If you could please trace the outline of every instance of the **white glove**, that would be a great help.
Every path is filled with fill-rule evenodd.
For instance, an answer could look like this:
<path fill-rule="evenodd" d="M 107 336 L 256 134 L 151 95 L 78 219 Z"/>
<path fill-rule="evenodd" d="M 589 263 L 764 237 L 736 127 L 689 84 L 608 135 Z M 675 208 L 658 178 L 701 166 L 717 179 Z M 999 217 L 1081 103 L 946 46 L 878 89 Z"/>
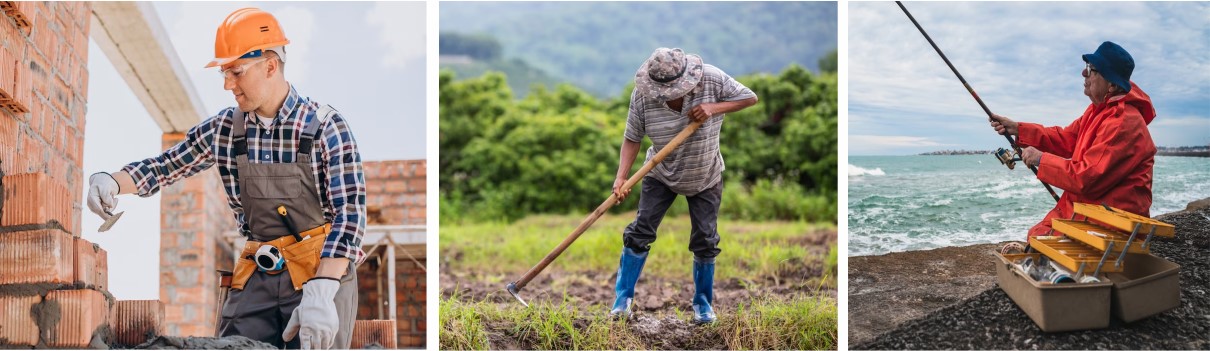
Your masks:
<path fill-rule="evenodd" d="M 116 197 L 119 192 L 119 185 L 115 179 L 109 174 L 104 172 L 98 172 L 89 177 L 89 191 L 87 200 L 87 204 L 90 210 L 105 220 L 113 216 L 112 211 L 116 208 L 118 201 Z"/>
<path fill-rule="evenodd" d="M 330 278 L 314 278 L 303 285 L 303 296 L 299 305 L 294 311 L 282 335 L 284 341 L 291 341 L 296 336 L 300 336 L 301 349 L 328 349 L 332 347 L 339 322 L 334 299 L 340 284 L 338 280 Z"/>

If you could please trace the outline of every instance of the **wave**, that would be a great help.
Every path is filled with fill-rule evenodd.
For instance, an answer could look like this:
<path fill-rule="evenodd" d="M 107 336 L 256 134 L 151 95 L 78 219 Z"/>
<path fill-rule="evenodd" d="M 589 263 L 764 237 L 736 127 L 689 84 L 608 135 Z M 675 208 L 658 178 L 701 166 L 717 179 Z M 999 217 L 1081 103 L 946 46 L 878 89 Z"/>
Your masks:
<path fill-rule="evenodd" d="M 848 167 L 848 176 L 859 176 L 863 175 L 878 176 L 884 176 L 885 172 L 881 168 L 867 169 L 849 164 Z"/>

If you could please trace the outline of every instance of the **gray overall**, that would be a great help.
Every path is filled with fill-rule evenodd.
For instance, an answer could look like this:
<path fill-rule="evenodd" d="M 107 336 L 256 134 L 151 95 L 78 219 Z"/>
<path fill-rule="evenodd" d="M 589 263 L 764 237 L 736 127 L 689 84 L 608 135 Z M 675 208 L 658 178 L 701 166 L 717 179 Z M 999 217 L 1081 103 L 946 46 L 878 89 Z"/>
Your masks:
<path fill-rule="evenodd" d="M 290 234 L 276 210 L 279 205 L 285 205 L 290 217 L 301 231 L 323 225 L 325 221 L 311 163 L 313 142 L 321 122 L 320 118 L 312 118 L 300 137 L 296 160 L 292 163 L 253 163 L 248 160 L 246 134 L 247 114 L 237 110 L 233 122 L 234 155 L 237 167 L 231 170 L 239 186 L 243 211 L 251 232 L 247 234 L 250 240 L 267 242 Z M 282 333 L 293 312 L 301 301 L 303 291 L 294 289 L 288 271 L 271 274 L 257 270 L 247 282 L 242 290 L 232 289 L 222 310 L 218 334 L 222 336 L 239 335 L 271 344 L 279 348 L 300 349 L 299 336 L 287 343 L 282 338 Z M 350 263 L 349 271 L 345 275 L 335 296 L 336 310 L 340 320 L 333 349 L 346 349 L 350 347 L 352 330 L 357 310 L 357 283 L 354 263 Z M 320 116 L 330 117 L 333 110 L 325 105 L 319 109 Z"/>

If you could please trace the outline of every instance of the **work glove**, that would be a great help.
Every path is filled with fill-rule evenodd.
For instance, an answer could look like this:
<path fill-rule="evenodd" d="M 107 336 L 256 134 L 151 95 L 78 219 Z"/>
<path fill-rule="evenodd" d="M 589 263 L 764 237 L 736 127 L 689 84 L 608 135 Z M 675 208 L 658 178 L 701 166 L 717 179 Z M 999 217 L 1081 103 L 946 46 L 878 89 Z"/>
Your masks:
<path fill-rule="evenodd" d="M 119 185 L 111 174 L 104 172 L 99 172 L 90 176 L 89 181 L 89 191 L 87 200 L 87 204 L 90 210 L 106 221 L 113 216 L 112 211 L 116 208 L 118 201 L 116 197 L 119 192 Z"/>
<path fill-rule="evenodd" d="M 311 280 L 303 285 L 303 296 L 299 305 L 294 311 L 282 335 L 284 341 L 290 341 L 299 336 L 302 349 L 327 349 L 332 348 L 339 321 L 334 298 L 340 286 L 340 280 L 332 278 L 319 277 Z"/>

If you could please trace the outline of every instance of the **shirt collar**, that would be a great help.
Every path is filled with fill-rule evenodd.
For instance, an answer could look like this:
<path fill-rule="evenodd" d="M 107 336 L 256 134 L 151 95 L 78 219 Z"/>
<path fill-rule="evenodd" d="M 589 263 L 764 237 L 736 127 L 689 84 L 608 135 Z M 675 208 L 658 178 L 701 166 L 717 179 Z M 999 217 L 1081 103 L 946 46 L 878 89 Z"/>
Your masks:
<path fill-rule="evenodd" d="M 296 91 L 293 85 L 291 83 L 289 91 L 284 102 L 275 119 L 280 119 L 283 121 L 287 121 L 294 116 L 295 112 L 299 110 L 298 106 L 302 104 L 302 100 Z"/>
<path fill-rule="evenodd" d="M 273 122 L 282 121 L 282 122 L 289 121 L 293 118 L 296 112 L 300 111 L 299 106 L 303 104 L 303 100 L 297 92 L 291 83 L 290 88 L 281 108 L 276 116 L 274 117 Z M 260 125 L 257 119 L 258 115 L 253 111 L 243 111 L 247 117 L 244 118 L 252 124 Z"/>

